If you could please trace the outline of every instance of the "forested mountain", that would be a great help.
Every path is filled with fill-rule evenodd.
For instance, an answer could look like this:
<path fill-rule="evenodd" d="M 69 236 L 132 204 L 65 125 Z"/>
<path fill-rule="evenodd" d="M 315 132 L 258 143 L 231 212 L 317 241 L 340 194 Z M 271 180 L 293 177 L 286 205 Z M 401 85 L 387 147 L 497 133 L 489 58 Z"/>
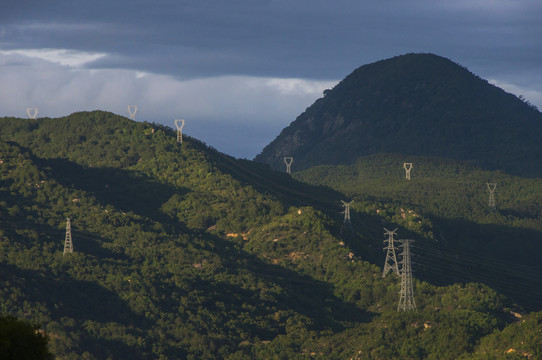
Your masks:
<path fill-rule="evenodd" d="M 332 165 L 353 163 L 360 156 L 382 153 L 396 153 L 414 156 L 429 156 L 470 161 L 483 168 L 501 170 L 517 175 L 542 177 L 542 114 L 532 105 L 524 100 L 506 92 L 471 73 L 465 68 L 445 58 L 430 54 L 407 54 L 365 65 L 358 68 L 308 108 L 256 157 L 256 161 L 268 163 L 275 169 L 284 169 L 283 157 L 290 156 L 294 158 L 293 171 L 302 170 L 317 165 Z"/>
<path fill-rule="evenodd" d="M 512 347 L 518 356 L 541 357 L 540 313 L 526 314 L 520 307 L 522 298 L 507 298 L 482 283 L 438 285 L 423 281 L 415 272 L 416 312 L 397 312 L 399 279 L 393 275 L 381 278 L 383 226 L 396 226 L 397 221 L 361 209 L 353 209 L 351 226 L 343 225 L 340 203 L 346 196 L 328 188 L 301 183 L 262 164 L 230 158 L 187 136 L 180 145 L 173 130 L 162 125 L 136 122 L 102 111 L 76 113 L 59 119 L 0 118 L 0 313 L 40 324 L 49 341 L 49 350 L 59 359 L 351 359 L 506 359 Z M 397 223 L 399 237 L 414 237 L 419 244 L 434 244 L 431 227 L 420 229 Z M 66 218 L 70 218 L 75 253 L 63 254 Z M 375 199 L 367 199 L 363 206 L 379 206 Z"/>

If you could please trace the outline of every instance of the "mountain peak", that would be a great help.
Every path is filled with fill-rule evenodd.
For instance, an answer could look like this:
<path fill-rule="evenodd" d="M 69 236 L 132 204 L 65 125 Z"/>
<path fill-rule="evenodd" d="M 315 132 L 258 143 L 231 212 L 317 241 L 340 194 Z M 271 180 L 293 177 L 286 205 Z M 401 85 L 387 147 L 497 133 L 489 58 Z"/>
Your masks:
<path fill-rule="evenodd" d="M 364 65 L 355 70 L 332 89 L 324 91 L 324 97 L 319 99 L 286 128 L 254 160 L 270 163 L 273 168 L 283 169 L 283 156 L 292 156 L 295 160 L 295 171 L 316 165 L 351 163 L 361 156 L 379 153 L 395 153 L 420 156 L 434 156 L 471 161 L 490 169 L 501 169 L 513 173 L 534 176 L 542 175 L 542 153 L 542 115 L 536 108 L 482 79 L 463 67 L 446 58 L 432 54 L 416 54 L 412 53 Z"/>

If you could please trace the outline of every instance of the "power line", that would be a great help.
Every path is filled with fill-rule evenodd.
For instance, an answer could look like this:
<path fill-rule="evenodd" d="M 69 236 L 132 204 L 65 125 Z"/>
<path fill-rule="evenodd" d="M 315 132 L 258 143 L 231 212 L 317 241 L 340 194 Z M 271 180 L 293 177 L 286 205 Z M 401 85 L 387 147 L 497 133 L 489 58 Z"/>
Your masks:
<path fill-rule="evenodd" d="M 519 301 L 524 308 L 529 308 L 532 310 L 540 310 L 540 302 L 538 299 L 542 298 L 542 282 L 540 278 L 525 275 L 529 273 L 516 273 L 512 275 L 503 268 L 497 270 L 489 268 L 483 269 L 478 268 L 473 270 L 470 265 L 475 263 L 465 263 L 449 257 L 439 257 L 430 254 L 426 256 L 422 256 L 420 261 L 414 261 L 418 266 L 419 271 L 428 270 L 432 276 L 436 276 L 441 280 L 448 279 L 453 282 L 477 282 L 485 284 L 506 295 L 511 298 L 521 297 L 521 301 Z"/>
<path fill-rule="evenodd" d="M 434 244 L 419 242 L 414 246 L 417 250 L 417 257 L 427 253 L 427 258 L 433 258 L 436 256 L 457 263 L 463 264 L 467 262 L 477 266 L 484 266 L 493 270 L 504 272 L 508 274 L 512 272 L 521 273 L 523 277 L 527 276 L 534 273 L 533 278 L 542 280 L 542 267 L 538 269 L 533 266 L 516 262 L 511 262 L 504 259 L 495 259 L 487 257 L 482 257 L 476 254 L 459 251 L 456 249 L 445 249 L 439 248 Z"/>

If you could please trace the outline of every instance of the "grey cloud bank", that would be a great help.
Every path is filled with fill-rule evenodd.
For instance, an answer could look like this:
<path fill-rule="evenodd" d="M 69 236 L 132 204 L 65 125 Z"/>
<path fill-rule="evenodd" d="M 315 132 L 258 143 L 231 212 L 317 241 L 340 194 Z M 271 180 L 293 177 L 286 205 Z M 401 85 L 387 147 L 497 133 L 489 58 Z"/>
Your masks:
<path fill-rule="evenodd" d="M 3 1 L 0 5 L 0 77 L 1 83 L 0 115 L 20 115 L 27 106 L 40 106 L 40 114 L 52 116 L 64 115 L 72 110 L 103 109 L 121 113 L 128 104 L 139 103 L 138 119 L 167 123 L 171 118 L 187 118 L 187 134 L 193 122 L 193 134 L 221 150 L 236 156 L 252 157 L 285 126 L 333 84 L 363 64 L 409 52 L 432 52 L 462 64 L 481 77 L 491 80 L 506 90 L 525 95 L 530 102 L 542 109 L 542 2 L 535 0 L 463 0 L 450 2 L 389 0 L 380 2 L 352 0 L 324 1 L 246 0 L 218 1 L 49 1 Z M 28 50 L 55 49 L 59 52 L 46 59 Z M 69 56 L 81 56 L 79 63 L 69 63 Z M 27 50 L 16 54 L 12 50 Z"/>
<path fill-rule="evenodd" d="M 125 70 L 111 69 L 94 70 L 78 69 L 57 63 L 57 59 L 52 59 L 55 52 L 39 55 L 50 60 L 14 53 L 0 55 L 0 79 L 11 86 L 0 86 L 0 116 L 11 116 L 26 117 L 26 107 L 39 107 L 39 117 L 59 117 L 78 111 L 100 109 L 127 116 L 127 104 L 138 104 L 136 120 L 162 123 L 172 127 L 174 118 L 186 118 L 184 133 L 198 138 L 220 150 L 239 157 L 253 158 L 286 125 L 316 99 L 321 96 L 323 90 L 334 86 L 335 82 L 294 79 L 262 78 L 239 76 L 226 76 L 215 78 L 205 78 L 182 81 L 169 76 Z M 78 64 L 83 60 L 74 58 L 72 53 L 70 60 L 60 60 Z"/>

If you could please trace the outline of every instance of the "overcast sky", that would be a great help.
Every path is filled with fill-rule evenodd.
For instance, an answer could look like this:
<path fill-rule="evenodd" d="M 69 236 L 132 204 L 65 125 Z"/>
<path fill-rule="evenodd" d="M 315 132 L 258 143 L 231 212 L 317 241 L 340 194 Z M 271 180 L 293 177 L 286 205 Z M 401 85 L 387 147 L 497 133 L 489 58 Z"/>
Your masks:
<path fill-rule="evenodd" d="M 239 157 L 252 158 L 284 128 L 328 89 L 361 65 L 410 52 L 429 52 L 449 58 L 509 92 L 522 96 L 542 110 L 542 0 L 181 0 L 92 0 L 0 0 L 0 116 L 26 117 L 26 107 L 38 107 L 40 116 L 59 117 L 76 111 L 101 109 L 128 116 L 127 105 L 138 105 L 136 119 L 162 123 L 174 127 L 174 119 L 184 118 L 186 122 L 183 132 L 196 137 L 224 152 Z"/>

